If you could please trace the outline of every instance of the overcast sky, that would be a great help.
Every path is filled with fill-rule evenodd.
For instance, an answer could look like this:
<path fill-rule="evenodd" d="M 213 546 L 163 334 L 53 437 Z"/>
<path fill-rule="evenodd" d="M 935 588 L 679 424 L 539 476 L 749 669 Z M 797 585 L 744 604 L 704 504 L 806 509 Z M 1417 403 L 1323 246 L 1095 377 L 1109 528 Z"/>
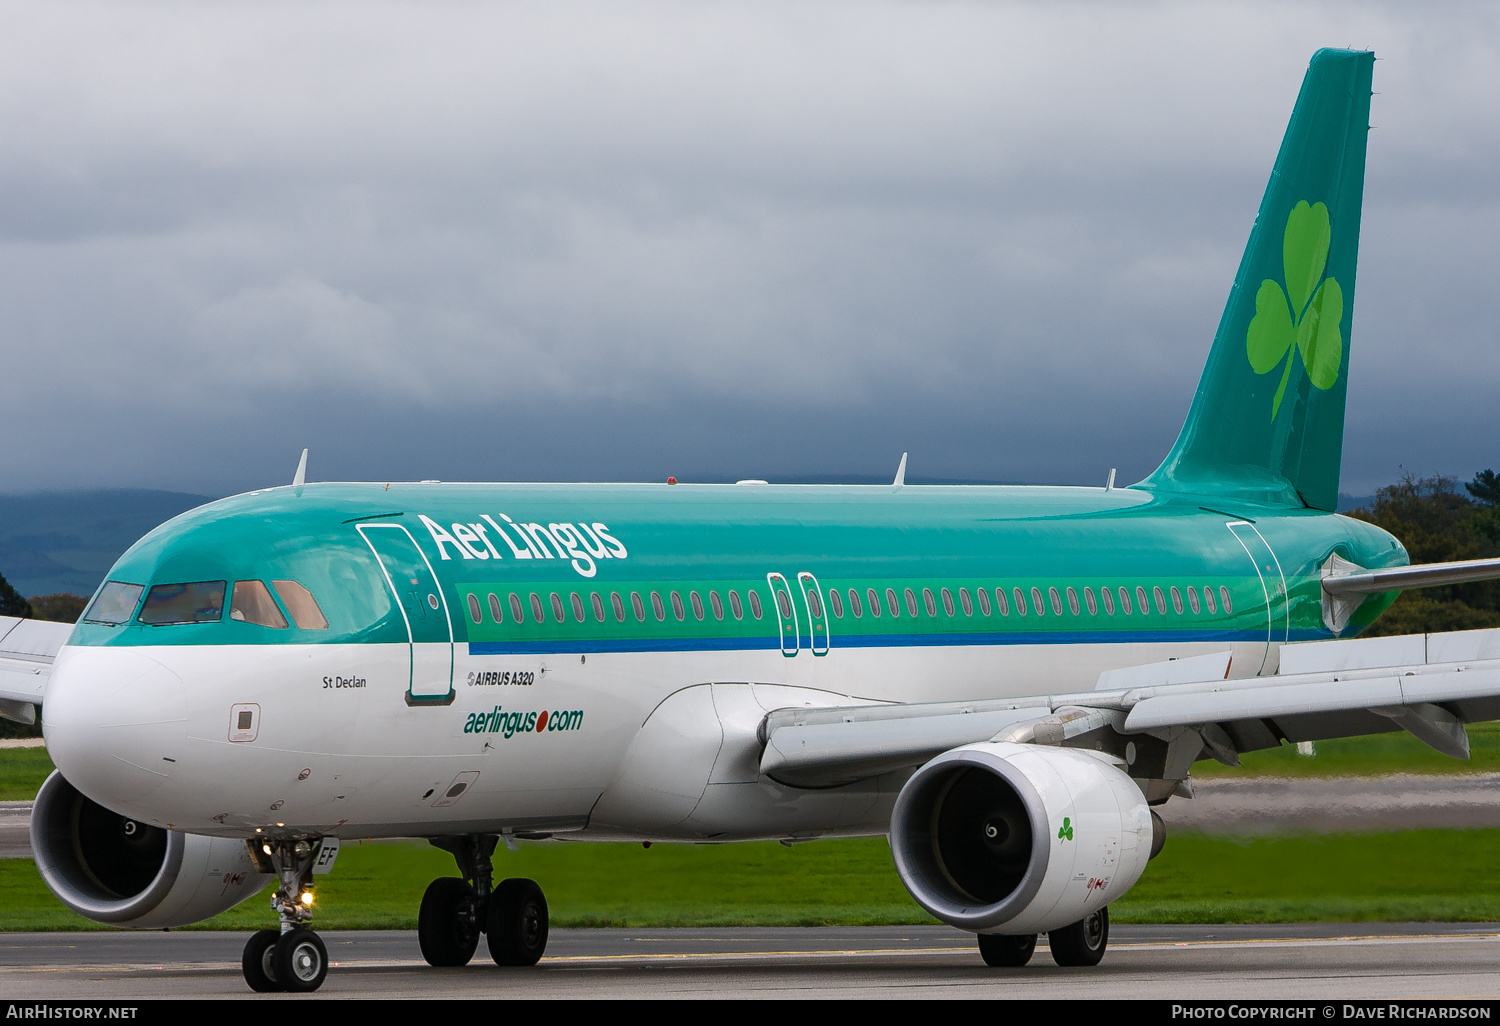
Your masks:
<path fill-rule="evenodd" d="M 1500 173 L 1500 9 L 1494 5 L 805 3 L 44 3 L 0 4 L 0 491 L 125 485 L 221 493 L 289 480 L 304 445 L 311 479 L 640 480 L 888 474 L 908 448 L 913 477 L 1091 484 L 1144 477 L 1170 446 L 1185 414 L 1310 54 L 1321 45 L 1372 47 L 1377 53 L 1342 490 L 1365 493 L 1407 471 L 1460 474 L 1500 464 Z"/>

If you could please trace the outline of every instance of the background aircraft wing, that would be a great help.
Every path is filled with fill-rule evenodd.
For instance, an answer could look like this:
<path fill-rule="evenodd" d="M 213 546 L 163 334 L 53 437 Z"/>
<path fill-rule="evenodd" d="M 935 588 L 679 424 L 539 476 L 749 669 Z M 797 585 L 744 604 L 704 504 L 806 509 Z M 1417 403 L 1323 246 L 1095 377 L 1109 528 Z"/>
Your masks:
<path fill-rule="evenodd" d="M 997 740 L 1112 750 L 1122 738 L 1153 739 L 1166 747 L 1161 780 L 1185 780 L 1187 767 L 1201 757 L 1237 765 L 1239 753 L 1295 742 L 1405 730 L 1444 754 L 1468 758 L 1466 723 L 1500 718 L 1500 629 L 1293 644 L 1282 647 L 1280 674 L 1225 680 L 1228 653 L 1105 672 L 1098 691 L 982 702 L 781 709 L 768 714 L 760 727 L 762 773 L 784 783 L 806 787 L 831 786 L 920 765 L 942 752 L 965 744 Z"/>
<path fill-rule="evenodd" d="M 54 659 L 73 630 L 73 624 L 0 616 L 0 717 L 28 724 L 35 722 L 35 705 L 41 704 Z"/>

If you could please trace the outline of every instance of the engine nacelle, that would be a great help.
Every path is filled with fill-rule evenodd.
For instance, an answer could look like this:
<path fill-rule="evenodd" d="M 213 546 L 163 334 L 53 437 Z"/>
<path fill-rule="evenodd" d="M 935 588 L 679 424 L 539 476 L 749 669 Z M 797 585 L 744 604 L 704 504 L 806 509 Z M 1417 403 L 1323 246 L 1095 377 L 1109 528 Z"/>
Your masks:
<path fill-rule="evenodd" d="M 1021 935 L 1049 931 L 1078 921 L 1129 891 L 1142 873 L 1151 853 L 1153 829 L 1149 807 L 1140 790 L 1111 757 L 1090 751 L 1002 742 L 988 742 L 956 748 L 928 762 L 910 778 L 897 799 L 891 821 L 891 844 L 898 872 L 916 901 L 939 920 L 973 932 Z"/>
<path fill-rule="evenodd" d="M 45 883 L 66 906 L 92 920 L 118 927 L 148 929 L 186 925 L 207 919 L 260 892 L 275 877 L 257 872 L 243 841 L 209 837 L 151 826 L 114 813 L 90 800 L 55 771 L 46 779 L 33 804 L 30 832 L 35 863 Z"/>

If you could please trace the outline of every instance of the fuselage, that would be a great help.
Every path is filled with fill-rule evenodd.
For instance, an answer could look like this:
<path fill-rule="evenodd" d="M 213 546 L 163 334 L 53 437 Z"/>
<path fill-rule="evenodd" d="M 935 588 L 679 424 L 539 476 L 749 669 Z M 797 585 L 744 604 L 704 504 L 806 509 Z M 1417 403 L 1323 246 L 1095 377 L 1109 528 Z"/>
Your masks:
<path fill-rule="evenodd" d="M 1370 524 L 1316 511 L 1235 505 L 1132 488 L 377 484 L 324 484 L 247 493 L 198 508 L 154 530 L 123 556 L 56 662 L 43 714 L 50 752 L 67 779 L 100 804 L 146 822 L 196 833 L 245 836 L 255 831 L 354 837 L 520 830 L 589 832 L 590 816 L 652 712 L 677 691 L 703 684 L 778 685 L 744 692 L 770 708 L 796 692 L 881 702 L 968 700 L 1091 690 L 1102 670 L 1230 649 L 1234 677 L 1273 672 L 1282 642 L 1332 637 L 1324 621 L 1319 570 L 1332 554 L 1370 568 L 1407 562 L 1399 542 Z M 1357 634 L 1387 603 L 1370 601 L 1343 634 Z"/>

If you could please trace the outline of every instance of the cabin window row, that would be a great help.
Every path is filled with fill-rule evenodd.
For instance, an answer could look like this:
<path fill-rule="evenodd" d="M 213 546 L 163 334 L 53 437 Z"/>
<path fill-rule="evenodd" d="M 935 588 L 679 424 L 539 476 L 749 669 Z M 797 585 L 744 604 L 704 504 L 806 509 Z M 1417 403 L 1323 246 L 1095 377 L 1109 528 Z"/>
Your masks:
<path fill-rule="evenodd" d="M 1179 616 L 1190 608 L 1192 615 L 1232 613 L 1232 600 L 1226 587 L 1175 587 L 1153 586 L 1149 594 L 1143 586 L 1110 588 L 1085 586 L 1081 594 L 1073 587 L 1048 587 L 1045 597 L 1039 586 L 1026 589 L 994 587 L 992 603 L 989 589 L 960 587 L 956 598 L 951 588 L 922 588 L 920 604 L 916 590 L 908 586 L 899 597 L 894 588 L 884 588 L 884 596 L 874 588 L 847 590 L 847 611 L 856 619 L 863 617 L 867 608 L 872 617 L 909 615 L 916 618 L 923 607 L 929 617 L 938 617 L 939 601 L 946 617 L 956 618 L 960 608 L 964 616 L 1009 617 L 1013 608 L 1019 616 L 1063 615 L 1065 606 L 1073 616 L 1081 616 L 1085 607 L 1089 615 L 1133 615 L 1166 614 L 1169 606 Z M 551 592 L 545 600 L 540 593 L 509 593 L 507 602 L 491 591 L 483 602 L 472 592 L 466 598 L 470 618 L 475 625 L 484 622 L 485 606 L 494 624 L 510 621 L 520 624 L 528 622 L 547 623 L 549 609 L 554 622 L 586 622 L 590 611 L 595 621 L 604 623 L 611 612 L 616 623 L 647 621 L 647 607 L 656 621 L 666 622 L 668 604 L 676 621 L 686 621 L 689 607 L 694 619 L 701 622 L 710 614 L 721 622 L 727 614 L 741 621 L 747 610 L 756 621 L 763 618 L 762 600 L 754 589 L 746 589 L 744 602 L 736 590 L 726 590 L 727 603 L 717 590 L 707 591 L 707 604 L 697 590 L 688 591 L 686 605 L 680 591 L 650 591 L 645 599 L 639 591 L 629 591 L 628 603 L 618 590 L 610 592 L 607 601 L 601 592 L 590 592 L 588 599 L 573 591 L 566 601 L 560 593 Z M 846 606 L 839 588 L 828 591 L 828 605 L 835 618 L 844 619 Z M 814 618 L 824 615 L 815 590 L 809 592 Z M 786 595 L 778 592 L 784 618 L 792 615 Z"/>
<path fill-rule="evenodd" d="M 747 588 L 743 601 L 739 592 L 727 589 L 722 597 L 718 591 L 707 591 L 707 604 L 697 590 L 688 591 L 686 605 L 680 591 L 672 590 L 664 601 L 661 591 L 651 590 L 645 599 L 639 591 L 630 591 L 627 598 L 617 591 L 609 592 L 607 600 L 601 592 L 591 592 L 586 600 L 579 592 L 572 592 L 566 601 L 561 594 L 552 591 L 546 599 L 534 591 L 526 597 L 511 592 L 505 602 L 494 592 L 488 593 L 483 604 L 477 594 L 469 593 L 467 603 L 470 618 L 475 625 L 484 622 L 484 609 L 488 610 L 490 620 L 497 625 L 506 622 L 507 613 L 512 622 L 523 624 L 530 621 L 546 624 L 549 610 L 553 621 L 564 624 L 569 618 L 583 624 L 591 611 L 594 620 L 603 624 L 612 612 L 615 622 L 624 623 L 630 615 L 637 622 L 647 621 L 647 606 L 657 622 L 666 621 L 668 605 L 676 621 L 686 621 L 689 611 L 696 621 L 704 621 L 710 613 L 717 620 L 723 620 L 727 614 L 740 621 L 748 613 L 756 620 L 763 619 L 764 611 L 759 593 Z"/>
<path fill-rule="evenodd" d="M 916 591 L 908 586 L 900 597 L 894 588 L 884 588 L 884 603 L 877 588 L 865 588 L 862 602 L 860 589 L 847 589 L 848 611 L 855 619 L 862 618 L 867 608 L 874 618 L 882 617 L 882 605 L 886 615 L 899 618 L 904 607 L 907 615 L 917 617 L 923 607 L 929 617 L 937 617 L 939 600 L 946 617 L 955 618 L 960 607 L 965 618 L 978 615 L 1009 617 L 1013 608 L 1019 616 L 1046 616 L 1049 605 L 1052 615 L 1063 616 L 1064 603 L 1073 616 L 1080 616 L 1086 606 L 1089 616 L 1098 616 L 1101 606 L 1106 615 L 1150 614 L 1153 604 L 1158 615 L 1166 615 L 1169 603 L 1175 614 L 1182 615 L 1189 607 L 1193 615 L 1216 614 L 1221 606 L 1226 615 L 1232 614 L 1232 600 L 1227 587 L 1219 586 L 1216 598 L 1214 586 L 1206 585 L 1199 589 L 1194 586 L 1153 587 L 1149 595 L 1144 587 L 1101 587 L 1097 595 L 1091 586 L 1084 587 L 1081 598 L 1075 587 L 1048 587 L 1045 597 L 1038 586 L 1026 589 L 995 587 L 993 607 L 988 589 L 976 588 L 972 596 L 967 586 L 958 588 L 956 605 L 953 590 L 942 586 L 937 597 L 931 588 L 922 587 L 920 608 Z M 836 619 L 845 617 L 845 607 L 839 588 L 829 590 L 829 605 Z"/>

